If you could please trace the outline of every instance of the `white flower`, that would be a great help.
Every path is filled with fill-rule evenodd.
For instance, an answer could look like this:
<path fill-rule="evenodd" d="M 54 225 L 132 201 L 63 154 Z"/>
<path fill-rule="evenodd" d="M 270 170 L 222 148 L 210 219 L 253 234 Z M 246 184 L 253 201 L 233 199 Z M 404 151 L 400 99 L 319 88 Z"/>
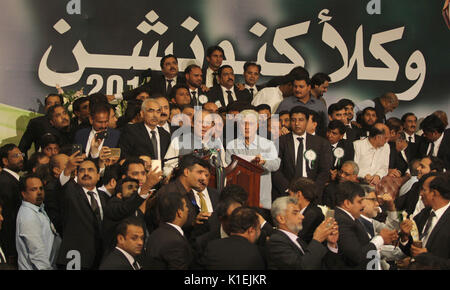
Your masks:
<path fill-rule="evenodd" d="M 341 147 L 337 147 L 334 151 L 334 153 L 333 151 L 335 157 L 338 159 L 343 157 L 344 155 L 344 151 Z"/>
<path fill-rule="evenodd" d="M 307 150 L 304 154 L 304 157 L 309 161 L 315 161 L 317 157 L 317 155 L 315 151 L 311 149 Z"/>
<path fill-rule="evenodd" d="M 120 105 L 116 106 L 115 110 L 116 116 L 117 117 L 123 116 L 122 115 L 122 111 L 120 106 L 118 106 Z"/>
<path fill-rule="evenodd" d="M 200 95 L 198 98 L 200 103 L 203 104 L 207 103 L 208 101 L 208 100 L 207 96 L 203 95 Z"/>
<path fill-rule="evenodd" d="M 71 103 L 70 105 L 69 105 L 67 110 L 70 112 L 74 111 L 73 110 L 73 107 Z"/>

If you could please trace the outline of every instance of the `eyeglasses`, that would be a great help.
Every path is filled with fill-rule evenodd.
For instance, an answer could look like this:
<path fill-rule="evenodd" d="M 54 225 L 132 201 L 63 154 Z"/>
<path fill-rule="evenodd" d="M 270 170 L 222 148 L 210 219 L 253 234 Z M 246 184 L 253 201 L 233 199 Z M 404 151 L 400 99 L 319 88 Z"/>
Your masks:
<path fill-rule="evenodd" d="M 23 153 L 15 153 L 17 154 L 12 154 L 11 157 L 17 158 L 21 157 L 24 158 L 25 156 L 25 154 Z"/>

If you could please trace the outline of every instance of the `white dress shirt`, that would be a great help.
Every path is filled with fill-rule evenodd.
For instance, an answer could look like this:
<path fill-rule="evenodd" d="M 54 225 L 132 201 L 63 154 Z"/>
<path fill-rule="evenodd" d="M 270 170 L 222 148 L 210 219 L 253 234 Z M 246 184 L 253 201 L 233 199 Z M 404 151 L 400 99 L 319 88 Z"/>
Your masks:
<path fill-rule="evenodd" d="M 246 89 L 252 94 L 252 97 L 256 96 L 257 92 L 258 94 L 258 90 L 255 84 L 253 87 L 252 87 L 246 84 L 245 85 L 245 89 Z M 252 92 L 252 91 L 249 89 L 253 89 L 253 95 Z"/>
<path fill-rule="evenodd" d="M 145 123 L 145 127 L 147 130 L 150 139 L 150 141 L 152 136 L 151 131 L 155 131 L 156 134 L 155 134 L 157 141 L 157 145 L 158 153 L 157 160 L 161 160 L 160 139 L 159 130 L 158 132 L 158 127 L 156 127 L 153 129 L 152 129 L 148 126 Z"/>
<path fill-rule="evenodd" d="M 272 115 L 277 109 L 279 105 L 283 99 L 283 95 L 279 87 L 267 87 L 258 92 L 254 97 L 251 103 L 253 106 L 257 106 L 263 104 L 267 104 L 271 107 L 271 111 Z"/>
<path fill-rule="evenodd" d="M 99 132 L 97 131 L 96 131 L 92 128 L 90 132 L 88 140 L 86 146 L 86 156 L 89 157 L 91 145 L 92 144 L 92 140 L 95 138 L 95 134 Z M 99 146 L 97 154 L 93 155 L 91 153 L 91 157 L 94 158 L 98 158 L 99 156 L 100 150 L 102 149 L 105 139 L 103 139 Z"/>
<path fill-rule="evenodd" d="M 225 106 L 229 105 L 228 104 L 228 95 L 227 91 L 231 91 L 231 93 L 233 101 L 237 101 L 237 98 L 234 90 L 234 86 L 229 89 L 228 89 L 221 85 L 220 87 L 221 87 L 223 93 L 223 97 Z M 215 103 L 219 108 L 223 106 L 222 105 L 220 101 L 216 101 Z"/>
<path fill-rule="evenodd" d="M 429 229 L 428 234 L 425 238 L 424 236 L 424 240 L 422 241 L 425 248 L 426 248 L 427 243 L 430 236 L 434 228 L 442 216 L 449 207 L 450 206 L 450 202 L 448 202 L 447 205 L 444 206 L 437 210 L 433 210 L 436 216 L 432 219 L 431 225 Z M 422 234 L 425 229 L 426 225 L 424 225 L 422 232 Z"/>
<path fill-rule="evenodd" d="M 209 196 L 208 190 L 206 187 L 205 190 L 202 191 L 207 207 L 207 211 L 211 213 L 212 211 L 213 213 L 213 208 L 211 200 Z M 196 202 L 200 209 L 201 202 L 200 204 L 200 199 L 199 192 L 193 189 L 194 195 Z"/>
<path fill-rule="evenodd" d="M 382 148 L 377 148 L 373 147 L 368 138 L 360 140 L 353 141 L 355 151 L 354 160 L 358 165 L 360 169 L 358 177 L 364 178 L 368 174 L 373 175 L 371 176 L 378 175 L 381 179 L 388 174 L 389 164 L 390 146 L 386 143 Z"/>
<path fill-rule="evenodd" d="M 438 152 L 440 147 L 441 142 L 442 142 L 444 135 L 444 133 L 442 133 L 440 137 L 435 141 L 433 142 L 434 144 L 434 149 L 432 153 L 432 156 L 437 157 Z M 427 149 L 427 155 L 429 155 L 431 148 L 432 144 L 431 143 L 431 141 Z"/>
<path fill-rule="evenodd" d="M 298 153 L 298 147 L 300 143 L 298 139 L 296 138 L 301 137 L 303 138 L 303 152 L 301 153 L 303 156 L 302 175 L 303 177 L 307 177 L 306 164 L 306 159 L 304 156 L 305 150 L 306 152 L 306 135 L 307 137 L 306 131 L 304 134 L 300 136 L 295 134 L 296 133 L 292 133 L 293 137 L 295 154 L 295 158 L 294 162 L 296 165 Z"/>
<path fill-rule="evenodd" d="M 159 127 L 160 127 L 164 129 L 167 133 L 171 134 L 170 130 L 170 126 L 168 122 L 165 123 L 165 124 L 161 126 L 159 125 L 156 126 Z M 151 135 L 150 136 L 151 138 Z"/>
<path fill-rule="evenodd" d="M 95 188 L 91 190 L 89 190 L 83 187 L 82 188 L 90 204 L 92 204 L 91 197 L 88 193 L 90 191 L 95 193 L 93 195 L 97 202 L 99 208 L 101 219 L 102 221 L 103 219 L 103 211 L 101 201 L 98 193 L 97 188 L 93 187 Z"/>
<path fill-rule="evenodd" d="M 134 268 L 133 263 L 134 265 L 135 259 L 135 258 L 127 252 L 119 247 L 116 246 L 116 249 L 123 253 L 126 258 L 132 267 Z M 139 263 L 136 260 L 136 262 L 140 268 L 140 266 Z"/>
<path fill-rule="evenodd" d="M 214 75 L 213 74 L 214 72 L 209 66 L 206 71 L 205 82 L 206 87 L 210 88 L 212 87 L 214 83 L 213 82 Z"/>
<path fill-rule="evenodd" d="M 412 143 L 416 143 L 415 140 L 415 133 L 414 133 L 410 135 L 409 134 L 405 132 L 406 140 L 407 141 Z M 411 142 L 410 140 L 411 137 Z"/>

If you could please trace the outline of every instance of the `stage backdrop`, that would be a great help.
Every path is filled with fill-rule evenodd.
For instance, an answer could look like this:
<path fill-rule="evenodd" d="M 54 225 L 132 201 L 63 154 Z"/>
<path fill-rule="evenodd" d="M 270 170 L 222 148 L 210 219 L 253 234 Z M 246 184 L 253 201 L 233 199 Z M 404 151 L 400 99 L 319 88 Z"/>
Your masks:
<path fill-rule="evenodd" d="M 238 75 L 242 74 L 244 61 L 253 61 L 262 65 L 262 82 L 274 76 L 285 74 L 298 65 L 304 66 L 310 73 L 325 72 L 331 76 L 332 83 L 326 97 L 328 105 L 343 96 L 356 102 L 377 97 L 389 90 L 397 93 L 401 101 L 394 115 L 399 116 L 408 111 L 413 111 L 420 117 L 439 109 L 449 112 L 450 104 L 449 98 L 450 32 L 442 16 L 443 1 L 433 0 L 398 0 L 394 1 L 376 0 L 226 0 L 157 1 L 141 0 L 51 0 L 41 1 L 19 0 L 2 0 L 0 12 L 0 36 L 1 40 L 0 67 L 0 138 L 3 144 L 10 141 L 18 142 L 31 112 L 42 113 L 44 96 L 55 90 L 57 84 L 68 90 L 84 89 L 85 94 L 97 92 L 115 93 L 137 84 L 136 75 L 148 68 L 158 72 L 160 58 L 169 52 L 179 56 L 180 71 L 192 62 L 205 65 L 205 48 L 217 44 L 225 48 L 226 64 L 231 64 Z"/>

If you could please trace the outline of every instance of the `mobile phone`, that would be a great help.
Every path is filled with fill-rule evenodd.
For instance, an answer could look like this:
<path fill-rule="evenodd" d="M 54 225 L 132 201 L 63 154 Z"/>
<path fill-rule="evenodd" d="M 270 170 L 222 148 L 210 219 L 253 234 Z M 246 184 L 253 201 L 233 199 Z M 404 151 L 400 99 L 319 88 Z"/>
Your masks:
<path fill-rule="evenodd" d="M 328 209 L 327 213 L 326 211 L 326 215 L 325 219 L 332 218 L 334 219 L 335 212 L 336 211 L 332 209 Z M 333 223 L 334 222 L 328 222 L 327 225 L 327 227 L 331 227 Z"/>
<path fill-rule="evenodd" d="M 111 157 L 116 157 L 120 158 L 121 153 L 121 149 L 119 148 L 110 148 L 111 152 Z"/>
<path fill-rule="evenodd" d="M 78 151 L 79 151 L 79 154 L 82 154 L 82 145 L 80 144 L 74 144 L 72 145 L 72 149 L 71 153 L 72 152 L 71 154 L 73 154 Z"/>
<path fill-rule="evenodd" d="M 108 135 L 107 131 L 102 131 L 95 134 L 95 139 L 100 140 L 102 140 L 108 137 Z"/>

